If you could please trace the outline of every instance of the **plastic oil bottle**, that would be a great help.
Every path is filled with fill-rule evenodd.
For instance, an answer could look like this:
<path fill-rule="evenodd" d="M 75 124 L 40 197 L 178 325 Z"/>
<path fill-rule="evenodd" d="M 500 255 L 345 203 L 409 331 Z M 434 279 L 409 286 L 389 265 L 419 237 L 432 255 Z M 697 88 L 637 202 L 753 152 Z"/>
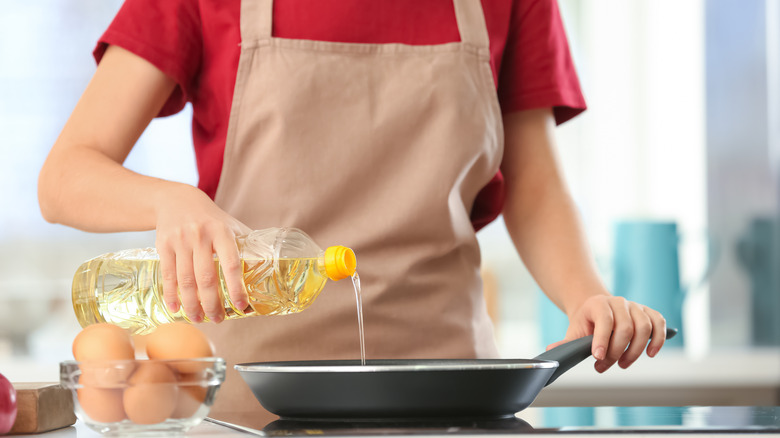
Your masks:
<path fill-rule="evenodd" d="M 237 239 L 243 268 L 243 277 L 249 297 L 249 306 L 243 309 L 236 308 L 230 300 L 219 263 L 215 257 L 215 262 L 219 276 L 219 289 L 226 313 L 226 320 L 258 315 L 279 315 L 300 312 L 312 304 L 329 279 L 338 280 L 352 276 L 356 269 L 356 259 L 353 250 L 342 246 L 332 246 L 323 250 L 303 231 L 293 228 L 270 228 L 252 232 Z M 164 303 L 158 254 L 153 248 L 127 250 L 101 255 L 85 262 L 75 272 L 72 287 L 72 297 L 75 314 L 82 327 L 95 323 L 108 322 L 129 330 L 134 334 L 147 334 L 162 324 L 177 321 L 191 322 L 183 311 L 170 312 Z"/>

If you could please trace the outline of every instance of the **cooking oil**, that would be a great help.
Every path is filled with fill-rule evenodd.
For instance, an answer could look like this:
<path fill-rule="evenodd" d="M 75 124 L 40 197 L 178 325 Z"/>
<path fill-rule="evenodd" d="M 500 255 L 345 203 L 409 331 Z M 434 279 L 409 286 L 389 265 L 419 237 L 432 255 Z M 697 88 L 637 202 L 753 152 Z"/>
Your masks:
<path fill-rule="evenodd" d="M 216 256 L 214 263 L 219 276 L 218 289 L 228 320 L 256 315 L 281 315 L 303 311 L 318 296 L 328 279 L 336 281 L 353 275 L 356 271 L 355 253 L 350 249 L 342 246 L 331 246 L 323 251 L 306 233 L 299 229 L 283 227 L 258 230 L 237 238 L 236 242 L 240 253 L 244 281 L 249 297 L 249 305 L 239 310 L 230 300 L 222 271 Z M 161 324 L 177 321 L 191 322 L 183 311 L 170 312 L 164 303 L 159 266 L 159 256 L 154 248 L 142 248 L 101 255 L 85 262 L 77 270 L 73 278 L 72 295 L 74 310 L 80 324 L 85 327 L 93 323 L 108 322 L 129 330 L 134 334 L 147 334 Z"/>
<path fill-rule="evenodd" d="M 356 303 L 357 308 L 358 330 L 360 349 L 361 365 L 366 365 L 365 338 L 363 318 L 363 310 L 362 295 L 360 283 L 360 278 L 356 270 L 355 272 L 351 277 L 355 293 Z"/>
<path fill-rule="evenodd" d="M 134 334 L 146 334 L 161 324 L 177 321 L 190 321 L 184 311 L 170 312 L 164 303 L 158 259 L 136 259 L 123 254 L 119 257 L 93 259 L 81 265 L 74 277 L 72 294 L 74 309 L 79 323 L 83 326 L 100 322 L 108 322 L 129 330 Z M 328 279 L 317 258 L 269 260 L 242 259 L 243 277 L 249 297 L 249 306 L 244 309 L 237 309 L 230 300 L 222 271 L 216 259 L 215 265 L 219 275 L 218 289 L 226 312 L 226 320 L 256 315 L 281 315 L 299 312 L 307 308 L 318 296 Z M 150 251 L 141 249 L 144 254 Z"/>
<path fill-rule="evenodd" d="M 237 308 L 230 299 L 219 260 L 215 257 L 214 263 L 218 274 L 218 289 L 226 314 L 226 320 L 258 315 L 283 315 L 302 311 L 311 305 L 329 280 L 337 281 L 352 276 L 358 313 L 358 324 L 361 347 L 361 360 L 365 363 L 365 350 L 363 336 L 362 301 L 354 251 L 344 246 L 331 246 L 322 251 L 305 232 L 295 228 L 269 228 L 252 232 L 247 235 L 238 237 L 236 242 L 241 256 L 243 279 L 249 298 L 247 308 Z M 72 297 L 75 314 L 82 328 L 95 323 L 107 322 L 129 330 L 133 334 L 148 334 L 161 324 L 179 321 L 191 322 L 182 309 L 172 313 L 164 303 L 158 255 L 154 248 L 142 248 L 101 255 L 85 262 L 75 272 L 72 287 Z"/>

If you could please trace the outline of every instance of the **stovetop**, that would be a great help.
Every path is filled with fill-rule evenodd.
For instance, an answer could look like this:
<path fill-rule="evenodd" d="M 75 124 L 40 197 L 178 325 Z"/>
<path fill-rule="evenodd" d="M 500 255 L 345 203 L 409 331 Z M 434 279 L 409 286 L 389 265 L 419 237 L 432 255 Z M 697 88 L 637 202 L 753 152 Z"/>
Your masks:
<path fill-rule="evenodd" d="M 514 417 L 499 419 L 444 419 L 381 421 L 328 421 L 279 419 L 267 425 L 257 435 L 270 436 L 366 436 L 389 435 L 509 435 L 531 433 L 623 433 L 630 432 L 663 433 L 673 432 L 677 433 L 698 432 L 725 433 L 729 432 L 780 433 L 780 407 L 613 407 L 531 408 L 521 412 Z"/>

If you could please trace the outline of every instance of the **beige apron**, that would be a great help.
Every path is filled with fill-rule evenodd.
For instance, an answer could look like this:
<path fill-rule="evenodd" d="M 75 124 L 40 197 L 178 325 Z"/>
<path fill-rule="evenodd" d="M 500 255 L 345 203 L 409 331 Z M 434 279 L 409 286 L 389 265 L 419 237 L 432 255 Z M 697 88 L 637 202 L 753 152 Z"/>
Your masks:
<path fill-rule="evenodd" d="M 272 0 L 241 0 L 241 52 L 222 172 L 215 200 L 224 209 L 254 229 L 289 225 L 306 231 L 320 246 L 345 245 L 355 249 L 363 290 L 367 358 L 465 358 L 497 356 L 492 326 L 487 314 L 479 275 L 480 253 L 469 215 L 476 195 L 497 172 L 503 151 L 503 129 L 489 58 L 489 41 L 480 0 L 453 0 L 462 42 L 428 46 L 341 43 L 272 38 Z M 209 416 L 259 428 L 270 420 L 232 366 L 240 362 L 359 358 L 359 347 L 355 297 L 349 279 L 329 283 L 310 309 L 295 315 L 251 318 L 201 326 L 215 343 L 218 355 L 228 360 L 229 375 Z"/>

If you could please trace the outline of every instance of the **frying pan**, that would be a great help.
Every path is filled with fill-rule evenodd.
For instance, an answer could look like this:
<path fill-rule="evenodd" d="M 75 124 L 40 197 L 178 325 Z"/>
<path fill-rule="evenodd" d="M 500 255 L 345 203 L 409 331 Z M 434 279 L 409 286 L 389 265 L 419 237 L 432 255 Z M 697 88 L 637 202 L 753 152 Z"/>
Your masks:
<path fill-rule="evenodd" d="M 542 389 L 591 354 L 592 336 L 588 336 L 567 343 L 545 352 L 532 359 L 425 359 L 403 360 L 368 360 L 364 366 L 357 360 L 295 361 L 239 364 L 235 366 L 262 406 L 272 413 L 288 419 L 345 420 L 444 418 L 503 418 L 512 416 L 530 405 Z M 677 333 L 676 329 L 667 329 L 666 338 L 670 339 Z"/>

